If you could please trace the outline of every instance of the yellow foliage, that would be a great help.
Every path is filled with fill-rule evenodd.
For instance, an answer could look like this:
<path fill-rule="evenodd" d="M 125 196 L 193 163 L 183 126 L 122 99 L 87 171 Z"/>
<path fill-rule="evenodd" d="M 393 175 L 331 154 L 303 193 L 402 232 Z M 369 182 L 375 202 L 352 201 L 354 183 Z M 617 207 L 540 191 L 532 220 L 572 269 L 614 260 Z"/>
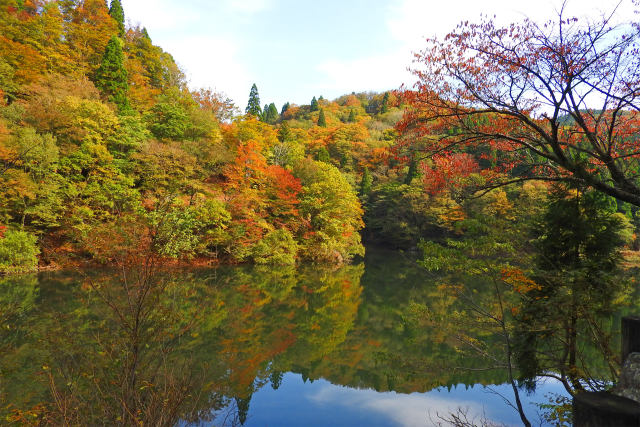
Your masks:
<path fill-rule="evenodd" d="M 483 210 L 484 214 L 492 216 L 499 216 L 509 220 L 514 220 L 515 218 L 512 212 L 513 204 L 508 199 L 506 193 L 502 190 L 494 190 L 486 195 L 487 204 Z"/>

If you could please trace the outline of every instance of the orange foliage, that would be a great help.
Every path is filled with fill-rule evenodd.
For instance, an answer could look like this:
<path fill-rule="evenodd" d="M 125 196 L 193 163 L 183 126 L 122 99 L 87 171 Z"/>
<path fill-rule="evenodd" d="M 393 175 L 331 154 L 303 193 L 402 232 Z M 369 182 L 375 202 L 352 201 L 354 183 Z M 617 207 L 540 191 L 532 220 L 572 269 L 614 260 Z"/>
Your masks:
<path fill-rule="evenodd" d="M 461 154 L 441 155 L 433 157 L 433 165 L 423 167 L 425 189 L 431 194 L 438 194 L 446 188 L 457 185 L 461 180 L 478 170 L 478 165 L 472 156 L 462 152 Z"/>
<path fill-rule="evenodd" d="M 300 107 L 296 105 L 291 105 L 285 112 L 282 117 L 284 118 L 282 119 L 289 120 L 295 118 L 298 113 L 299 113 L 300 109 Z"/>
<path fill-rule="evenodd" d="M 225 176 L 227 177 L 226 192 L 231 214 L 242 223 L 246 228 L 244 245 L 258 241 L 266 231 L 263 224 L 267 221 L 279 227 L 285 227 L 293 232 L 299 229 L 301 222 L 297 208 L 299 202 L 298 195 L 302 189 L 300 181 L 292 175 L 290 171 L 277 165 L 268 165 L 265 156 L 261 154 L 258 144 L 253 141 L 238 147 L 238 154 L 234 161 L 225 168 Z"/>
<path fill-rule="evenodd" d="M 79 71 L 86 75 L 91 75 L 100 65 L 107 44 L 113 35 L 118 35 L 117 23 L 110 16 L 105 0 L 82 0 L 77 5 L 72 12 L 71 22 L 67 36 L 74 60 L 78 65 Z"/>
<path fill-rule="evenodd" d="M 210 89 L 200 89 L 192 93 L 194 100 L 198 103 L 200 107 L 213 113 L 219 121 L 231 120 L 239 111 L 231 99 L 227 97 L 224 93 L 218 92 L 214 92 Z"/>
<path fill-rule="evenodd" d="M 150 79 L 145 73 L 145 69 L 142 63 L 139 59 L 129 55 L 125 64 L 129 79 L 128 97 L 133 106 L 143 111 L 148 110 L 155 104 L 157 96 L 161 93 L 160 89 L 153 87 L 150 83 Z"/>
<path fill-rule="evenodd" d="M 361 104 L 360 100 L 354 95 L 348 95 L 345 102 L 345 106 L 349 107 L 354 106 L 360 106 Z"/>
<path fill-rule="evenodd" d="M 8 64 L 12 66 L 15 71 L 15 79 L 18 84 L 28 84 L 37 80 L 44 72 L 46 68 L 46 59 L 35 49 L 28 45 L 8 39 L 5 35 L 0 35 L 0 55 Z"/>
<path fill-rule="evenodd" d="M 521 294 L 525 294 L 534 290 L 540 290 L 543 288 L 539 284 L 528 278 L 521 269 L 514 267 L 504 268 L 501 272 L 502 280 L 506 283 L 512 286 L 515 291 Z"/>

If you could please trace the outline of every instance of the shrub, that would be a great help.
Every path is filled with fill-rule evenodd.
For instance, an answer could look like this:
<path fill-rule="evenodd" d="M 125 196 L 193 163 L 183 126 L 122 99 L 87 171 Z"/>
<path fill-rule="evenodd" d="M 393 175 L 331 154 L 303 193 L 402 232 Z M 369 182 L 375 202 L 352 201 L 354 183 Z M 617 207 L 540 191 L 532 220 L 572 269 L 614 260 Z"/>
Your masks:
<path fill-rule="evenodd" d="M 33 271 L 37 269 L 39 249 L 36 244 L 37 240 L 36 236 L 24 231 L 20 231 L 8 230 L 0 240 L 0 273 L 11 273 Z"/>
<path fill-rule="evenodd" d="M 252 256 L 255 263 L 260 264 L 282 265 L 295 264 L 298 246 L 291 232 L 285 228 L 272 231 L 266 234 L 264 238 L 253 246 L 252 251 Z"/>

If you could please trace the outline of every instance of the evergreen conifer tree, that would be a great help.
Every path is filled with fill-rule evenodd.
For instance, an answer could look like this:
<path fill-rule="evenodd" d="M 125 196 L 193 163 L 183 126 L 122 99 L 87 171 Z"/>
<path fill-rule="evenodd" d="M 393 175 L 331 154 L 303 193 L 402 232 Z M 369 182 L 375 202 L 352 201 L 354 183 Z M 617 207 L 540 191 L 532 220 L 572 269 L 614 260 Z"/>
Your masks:
<path fill-rule="evenodd" d="M 351 123 L 356 121 L 356 119 L 355 110 L 352 109 L 349 114 L 348 119 L 347 121 Z"/>
<path fill-rule="evenodd" d="M 389 94 L 390 93 L 386 92 L 385 93 L 383 97 L 382 103 L 380 111 L 381 114 L 388 112 Z"/>
<path fill-rule="evenodd" d="M 373 180 L 368 168 L 369 167 L 365 167 L 363 172 L 362 179 L 360 185 L 359 194 L 363 199 L 367 197 L 371 191 Z"/>
<path fill-rule="evenodd" d="M 281 142 L 285 142 L 291 139 L 292 134 L 289 125 L 287 121 L 282 121 L 282 122 L 278 131 L 278 140 Z"/>
<path fill-rule="evenodd" d="M 283 106 L 280 114 L 282 115 L 289 109 L 290 105 L 289 101 L 288 103 L 287 101 Z"/>
<path fill-rule="evenodd" d="M 94 83 L 110 101 L 117 105 L 119 112 L 122 112 L 130 108 L 127 96 L 128 88 L 128 74 L 124 64 L 124 55 L 122 49 L 122 41 L 118 36 L 113 36 L 107 44 L 100 67 L 96 70 Z"/>
<path fill-rule="evenodd" d="M 413 180 L 417 175 L 418 173 L 417 169 L 418 165 L 416 160 L 414 156 L 412 156 L 407 174 L 404 181 L 404 184 L 409 185 L 410 185 Z"/>
<path fill-rule="evenodd" d="M 318 102 L 315 96 L 314 96 L 311 102 L 310 109 L 310 111 L 317 111 L 319 108 Z"/>
<path fill-rule="evenodd" d="M 109 15 L 117 22 L 119 31 L 119 36 L 124 39 L 125 36 L 125 27 L 124 23 L 125 21 L 124 12 L 120 0 L 111 0 L 111 3 L 109 11 Z"/>
<path fill-rule="evenodd" d="M 265 107 L 263 113 L 263 121 L 266 123 L 270 124 L 274 124 L 278 121 L 279 115 L 277 109 L 274 103 L 267 105 L 265 103 Z"/>
<path fill-rule="evenodd" d="M 530 389 L 535 389 L 536 379 L 541 373 L 551 370 L 568 373 L 567 381 L 575 391 L 583 388 L 579 377 L 584 374 L 580 364 L 581 340 L 590 333 L 597 319 L 605 319 L 617 310 L 615 301 L 625 294 L 628 283 L 621 277 L 621 250 L 630 236 L 630 225 L 624 216 L 617 213 L 607 196 L 593 191 L 584 192 L 561 186 L 552 190 L 545 213 L 536 230 L 537 270 L 533 278 L 539 287 L 531 290 L 521 309 L 520 319 L 524 320 L 516 334 L 516 356 L 522 382 Z M 558 348 L 553 354 L 546 349 Z M 609 339 L 602 336 L 603 345 Z M 543 341 L 545 350 L 539 351 Z M 610 348 L 608 343 L 601 348 Z"/>
<path fill-rule="evenodd" d="M 262 111 L 260 105 L 260 100 L 257 87 L 255 83 L 254 83 L 251 88 L 250 92 L 249 99 L 247 106 L 244 113 L 260 117 L 261 117 Z"/>
<path fill-rule="evenodd" d="M 324 111 L 325 110 L 321 109 L 319 114 L 318 119 L 317 125 L 321 127 L 325 127 L 327 126 Z"/>

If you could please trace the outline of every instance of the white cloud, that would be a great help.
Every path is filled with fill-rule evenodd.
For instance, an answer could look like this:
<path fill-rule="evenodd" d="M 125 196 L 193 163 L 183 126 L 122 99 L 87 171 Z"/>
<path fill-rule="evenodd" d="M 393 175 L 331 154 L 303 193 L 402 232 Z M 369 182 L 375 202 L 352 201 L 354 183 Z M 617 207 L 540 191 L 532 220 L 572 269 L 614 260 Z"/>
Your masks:
<path fill-rule="evenodd" d="M 178 64 L 182 66 L 189 79 L 190 88 L 211 87 L 225 93 L 238 103 L 246 98 L 251 82 L 246 66 L 241 63 L 238 47 L 229 41 L 229 39 L 206 35 L 196 35 L 192 36 L 174 37 L 162 43 L 164 49 L 172 53 Z"/>
<path fill-rule="evenodd" d="M 437 415 L 446 416 L 456 412 L 458 408 L 468 411 L 468 419 L 479 419 L 484 416 L 484 408 L 479 403 L 470 401 L 452 400 L 435 396 L 420 394 L 400 394 L 393 392 L 381 393 L 371 390 L 360 390 L 326 385 L 315 393 L 307 396 L 311 400 L 317 403 L 344 406 L 352 408 L 358 408 L 364 411 L 377 413 L 399 426 L 406 427 L 418 426 L 422 427 L 434 424 L 437 420 Z"/>
<path fill-rule="evenodd" d="M 325 80 L 318 82 L 319 90 L 343 92 L 347 88 L 354 91 L 365 91 L 370 90 L 379 91 L 398 88 L 403 83 L 408 83 L 412 81 L 412 77 L 406 69 L 412 59 L 409 50 L 400 50 L 382 55 L 342 60 L 331 59 L 320 63 L 316 68 L 325 75 Z"/>
<path fill-rule="evenodd" d="M 216 7 L 205 0 L 186 0 L 179 2 L 172 0 L 129 0 L 123 5 L 128 19 L 134 25 L 138 23 L 147 27 L 154 43 L 171 54 L 186 74 L 191 88 L 210 87 L 224 92 L 236 102 L 246 99 L 251 82 L 246 66 L 242 63 L 240 51 L 234 36 L 221 33 L 216 23 L 221 18 L 214 13 Z M 230 0 L 224 5 L 232 9 L 247 12 L 260 10 L 268 6 L 270 0 Z"/>

